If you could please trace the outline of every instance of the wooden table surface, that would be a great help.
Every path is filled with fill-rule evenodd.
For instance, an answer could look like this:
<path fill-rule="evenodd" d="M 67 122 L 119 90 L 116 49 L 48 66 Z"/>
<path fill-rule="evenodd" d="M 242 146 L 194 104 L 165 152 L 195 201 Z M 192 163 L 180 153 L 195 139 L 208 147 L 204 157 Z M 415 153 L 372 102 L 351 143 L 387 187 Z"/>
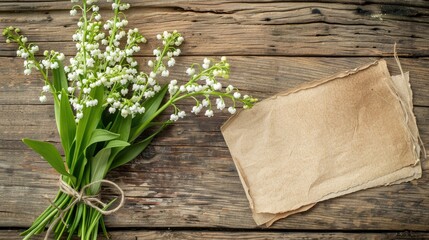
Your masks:
<path fill-rule="evenodd" d="M 246 92 L 262 99 L 303 83 L 356 67 L 382 57 L 387 60 L 389 69 L 394 75 L 400 73 L 392 57 L 394 41 L 398 43 L 398 50 L 404 70 L 410 72 L 417 122 L 424 143 L 429 147 L 429 0 L 335 0 L 323 1 L 225 0 L 128 0 L 133 7 L 126 13 L 131 27 L 137 27 L 149 39 L 138 59 L 143 63 L 151 54 L 157 33 L 176 29 L 184 34 L 186 41 L 182 48 L 183 56 L 177 59 L 173 77 L 184 78 L 186 66 L 195 61 L 201 62 L 204 56 L 228 56 L 232 66 L 231 83 Z M 114 171 L 107 177 L 121 186 L 125 192 L 126 204 L 119 212 L 106 218 L 108 227 L 114 239 L 310 239 L 314 238 L 341 239 L 429 238 L 429 161 L 423 163 L 424 170 L 422 179 L 403 184 L 366 190 L 323 202 L 307 212 L 295 215 L 277 222 L 268 229 L 257 227 L 252 219 L 251 212 L 236 170 L 219 128 L 230 115 L 223 113 L 211 118 L 191 116 L 169 128 L 155 140 L 151 146 L 133 162 Z M 53 197 L 56 191 L 57 174 L 46 163 L 19 141 L 25 137 L 55 142 L 59 141 L 54 122 L 52 101 L 42 105 L 37 99 L 43 85 L 37 75 L 23 76 L 22 60 L 15 57 L 16 45 L 6 45 L 2 37 L 0 50 L 0 239 L 20 239 L 17 233 L 29 226 L 34 218 L 49 204 L 44 196 Z M 69 17 L 70 1 L 2 0 L 0 4 L 0 28 L 12 25 L 22 28 L 23 32 L 42 49 L 55 49 L 71 56 L 74 52 L 74 44 L 71 40 L 77 18 Z M 101 8 L 109 8 L 104 0 Z"/>

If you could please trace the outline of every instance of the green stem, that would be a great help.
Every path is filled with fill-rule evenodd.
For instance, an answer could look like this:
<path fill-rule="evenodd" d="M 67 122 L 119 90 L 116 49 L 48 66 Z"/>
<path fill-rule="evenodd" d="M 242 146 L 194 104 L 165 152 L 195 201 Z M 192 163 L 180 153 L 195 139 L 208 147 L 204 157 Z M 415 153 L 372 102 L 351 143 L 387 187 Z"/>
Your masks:
<path fill-rule="evenodd" d="M 46 82 L 50 84 L 49 81 L 47 74 L 47 71 L 46 74 L 43 70 L 43 69 L 40 64 L 36 59 L 34 55 L 35 54 L 30 53 L 30 52 L 27 46 L 19 39 L 19 38 L 15 40 L 21 48 L 22 48 L 27 52 L 29 53 L 29 57 L 27 57 L 31 60 L 42 75 L 45 81 Z"/>
<path fill-rule="evenodd" d="M 81 234 L 82 240 L 84 240 L 84 238 L 83 238 L 86 234 L 86 230 L 87 214 L 87 208 L 85 205 L 83 208 L 82 222 L 81 227 Z"/>
<path fill-rule="evenodd" d="M 115 34 L 117 29 L 116 24 L 118 19 L 119 11 L 119 7 L 115 9 L 114 13 L 114 17 L 112 33 L 110 37 L 109 44 L 110 47 L 112 47 L 113 41 L 115 37 Z M 115 3 L 119 5 L 120 5 L 120 0 L 115 0 Z"/>
<path fill-rule="evenodd" d="M 26 235 L 32 231 L 34 229 L 39 227 L 41 221 L 43 221 L 55 208 L 51 205 L 49 205 L 40 216 L 35 219 L 30 228 L 23 232 L 21 235 Z M 53 202 L 55 203 L 60 202 L 63 200 L 64 195 L 62 192 L 58 192 L 57 196 L 56 197 Z"/>
<path fill-rule="evenodd" d="M 113 41 L 115 37 L 117 28 L 116 25 L 118 18 L 119 12 L 119 8 L 116 8 L 114 12 L 113 23 L 112 34 L 110 36 L 109 43 L 109 47 L 112 47 Z M 109 63 L 107 60 L 105 60 L 103 68 L 99 70 L 104 72 L 107 67 Z M 120 0 L 115 0 L 115 3 L 119 5 L 120 4 Z"/>
<path fill-rule="evenodd" d="M 43 231 L 46 225 L 53 220 L 56 215 L 57 215 L 59 210 L 58 209 L 51 206 L 50 206 L 52 209 L 48 216 L 47 216 L 31 231 L 24 237 L 24 240 L 30 239 L 32 236 L 38 233 Z M 64 194 L 66 197 L 65 199 L 61 201 L 61 203 L 56 206 L 61 209 L 64 205 L 68 202 L 69 196 Z"/>
<path fill-rule="evenodd" d="M 161 54 L 160 53 L 160 58 L 156 65 L 155 65 L 154 69 L 155 73 L 156 73 L 161 65 L 162 63 L 163 65 L 162 61 L 165 56 L 170 48 L 170 44 L 173 39 L 170 39 L 164 46 L 164 48 Z"/>
<path fill-rule="evenodd" d="M 74 221 L 76 216 L 75 209 L 77 209 L 77 206 L 75 205 L 71 208 L 70 208 L 64 216 L 64 223 L 58 225 L 57 229 L 54 231 L 59 233 L 58 236 L 61 237 L 66 229 L 69 229 L 70 225 L 70 218 L 73 222 Z"/>
<path fill-rule="evenodd" d="M 85 45 L 87 32 L 87 28 L 88 24 L 87 19 L 87 10 L 86 1 L 83 1 L 83 8 L 82 12 L 83 12 L 82 16 L 84 20 L 84 26 L 83 31 L 84 29 L 82 40 L 82 49 L 84 57 L 84 60 L 86 60 L 86 47 Z M 86 77 L 87 71 L 87 67 L 85 62 L 83 63 L 84 67 L 84 74 Z"/>
<path fill-rule="evenodd" d="M 96 239 L 98 230 L 99 221 L 102 216 L 102 214 L 96 210 L 91 208 L 91 211 L 92 213 L 90 225 L 88 229 L 88 232 L 85 238 L 81 239 L 83 240 L 87 240 L 91 239 L 91 236 L 96 237 L 92 239 Z"/>
<path fill-rule="evenodd" d="M 171 99 L 168 101 L 153 114 L 145 123 L 141 124 L 133 134 L 131 137 L 129 142 L 133 142 L 141 133 L 145 128 L 147 124 L 148 124 L 161 113 L 173 103 L 172 99 Z"/>

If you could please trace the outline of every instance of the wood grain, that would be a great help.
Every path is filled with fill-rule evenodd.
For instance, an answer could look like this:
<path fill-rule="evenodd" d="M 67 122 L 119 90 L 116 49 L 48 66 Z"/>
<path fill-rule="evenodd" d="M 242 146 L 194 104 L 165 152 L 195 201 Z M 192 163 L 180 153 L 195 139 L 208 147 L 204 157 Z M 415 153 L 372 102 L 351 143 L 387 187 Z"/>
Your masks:
<path fill-rule="evenodd" d="M 286 232 L 249 232 L 243 231 L 235 232 L 225 231 L 221 232 L 217 231 L 213 231 L 171 230 L 161 230 L 157 231 L 149 230 L 135 230 L 131 231 L 110 231 L 111 239 L 130 240 L 154 240 L 158 239 L 163 240 L 184 240 L 201 239 L 224 240 L 232 240 L 236 239 L 243 240 L 265 240 L 269 239 L 276 240 L 292 239 L 301 240 L 315 239 L 326 240 L 342 240 L 347 239 L 356 240 L 360 240 L 364 239 L 369 240 L 388 240 L 425 239 L 429 239 L 429 234 L 417 232 L 401 232 L 379 233 L 335 233 L 313 232 L 290 233 Z M 19 236 L 19 232 L 15 230 L 0 230 L 0 239 L 16 240 L 21 239 Z M 43 240 L 42 236 L 34 237 L 34 240 Z M 106 238 L 100 237 L 100 240 Z"/>
<path fill-rule="evenodd" d="M 297 85 L 369 63 L 385 55 L 392 75 L 400 73 L 392 57 L 394 41 L 398 43 L 398 50 L 404 70 L 410 72 L 416 116 L 423 141 L 429 147 L 429 11 L 428 0 L 358 0 L 299 1 L 255 0 L 238 1 L 218 0 L 214 1 L 192 0 L 129 0 L 134 7 L 126 13 L 131 27 L 138 27 L 149 40 L 137 60 L 144 66 L 157 42 L 153 37 L 160 31 L 177 29 L 184 34 L 186 41 L 182 49 L 183 55 L 170 78 L 185 79 L 185 69 L 190 63 L 201 61 L 205 55 L 217 58 L 227 54 L 232 65 L 231 83 L 244 91 L 262 99 Z M 307 212 L 295 215 L 276 223 L 269 229 L 256 227 L 244 192 L 229 152 L 218 129 L 229 116 L 225 114 L 219 114 L 208 120 L 201 116 L 192 116 L 172 126 L 155 139 L 152 145 L 134 161 L 109 173 L 108 178 L 121 186 L 126 194 L 126 205 L 116 214 L 105 218 L 114 239 L 349 239 L 429 239 L 429 161 L 425 161 L 423 177 L 409 183 L 366 190 L 323 202 Z M 52 198 L 56 192 L 57 175 L 47 163 L 26 147 L 20 140 L 25 137 L 50 141 L 59 146 L 51 102 L 42 105 L 37 101 L 42 85 L 37 75 L 22 76 L 22 60 L 15 58 L 15 45 L 6 45 L 0 36 L 0 194 L 2 201 L 0 208 L 0 239 L 19 239 L 16 229 L 28 227 L 33 219 L 49 204 L 46 198 Z M 70 56 L 75 52 L 71 38 L 77 18 L 67 16 L 71 5 L 70 0 L 5 0 L 0 3 L 0 28 L 11 25 L 18 26 L 43 49 L 61 50 Z M 106 188 L 104 197 L 114 197 L 114 192 Z M 102 3 L 102 14 L 110 7 Z M 185 102 L 180 106 L 188 109 L 191 103 Z"/>
<path fill-rule="evenodd" d="M 117 213 L 106 218 L 109 227 L 208 227 L 255 228 L 249 206 L 228 150 L 218 129 L 228 116 L 219 114 L 210 120 L 200 117 L 189 118 L 163 132 L 141 156 L 131 163 L 112 172 L 109 177 L 124 189 L 127 199 L 126 206 Z M 49 165 L 27 148 L 18 140 L 23 137 L 37 138 L 58 143 L 53 117 L 49 116 L 51 105 L 0 105 L 1 119 L 0 132 L 4 133 L 1 140 L 0 159 L 4 167 L 0 171 L 0 194 L 3 198 L 3 203 L 0 207 L 0 226 L 13 226 L 26 227 L 48 203 L 44 195 L 52 197 L 55 193 L 56 175 Z M 291 229 L 299 229 L 410 230 L 427 231 L 429 226 L 429 177 L 428 172 L 429 166 L 426 162 L 423 178 L 410 183 L 367 190 L 324 202 L 308 212 L 290 217 L 275 224 L 272 228 Z M 416 106 L 415 111 L 423 140 L 427 145 L 429 141 L 429 108 Z"/>
<path fill-rule="evenodd" d="M 0 10 L 7 11 L 22 11 L 48 9 L 68 9 L 70 6 L 70 0 L 19 0 L 15 1 L 11 0 L 2 0 L 2 7 Z M 312 0 L 311 3 L 334 3 L 353 4 L 362 6 L 366 6 L 370 4 L 377 4 L 411 7 L 427 7 L 427 0 L 361 0 L 357 1 L 353 0 Z M 210 2 L 199 0 L 165 0 L 161 1 L 153 0 L 142 1 L 136 0 L 127 0 L 126 2 L 130 3 L 134 7 L 138 6 L 141 7 L 151 7 L 156 6 L 160 7 L 165 6 L 171 6 L 172 4 L 194 6 L 221 5 L 227 3 L 231 3 L 231 1 L 225 0 L 210 1 Z M 244 4 L 253 3 L 278 3 L 278 0 L 248 0 L 242 3 Z M 283 0 L 282 2 L 292 3 L 301 2 L 296 0 Z M 232 2 L 238 5 L 239 2 Z M 52 4 L 53 1 L 57 4 Z M 13 3 L 16 5 L 11 5 Z"/>
<path fill-rule="evenodd" d="M 152 41 L 148 48 L 142 51 L 142 55 L 150 55 L 154 42 L 155 35 L 161 31 L 177 29 L 184 34 L 185 38 L 189 39 L 183 49 L 189 55 L 252 55 L 305 56 L 377 56 L 392 55 L 393 43 L 397 42 L 401 49 L 400 53 L 405 56 L 429 56 L 429 9 L 424 7 L 414 7 L 379 4 L 357 5 L 356 4 L 283 2 L 276 1 L 243 3 L 223 1 L 211 3 L 204 1 L 167 1 L 143 3 L 135 1 L 136 6 L 126 13 L 131 27 L 137 27 Z M 4 3 L 0 5 L 3 9 L 0 28 L 12 25 L 22 28 L 31 41 L 38 43 L 42 49 L 60 49 L 67 54 L 74 53 L 74 44 L 71 39 L 77 17 L 71 18 L 68 13 L 71 3 L 65 2 L 53 4 L 47 2 L 39 7 L 38 2 L 19 2 L 26 6 Z M 13 56 L 16 48 L 1 41 L 0 46 L 0 56 Z M 59 9 L 51 9 L 45 5 L 64 6 Z"/>
<path fill-rule="evenodd" d="M 235 56 L 227 58 L 231 64 L 231 78 L 225 84 L 232 84 L 245 92 L 262 99 L 277 93 L 310 81 L 330 76 L 339 72 L 346 71 L 374 61 L 379 58 L 370 57 L 348 58 L 343 57 L 333 58 L 325 57 L 321 58 L 309 57 L 288 57 Z M 39 104 L 38 99 L 43 83 L 38 75 L 33 75 L 27 76 L 23 75 L 22 59 L 6 57 L 0 58 L 0 71 L 3 75 L 0 79 L 0 104 Z M 429 106 L 429 71 L 426 70 L 429 65 L 429 58 L 401 58 L 401 63 L 403 67 L 404 71 L 410 71 L 411 86 L 413 91 L 414 100 L 414 104 L 418 106 Z M 171 71 L 170 79 L 177 79 L 184 82 L 186 79 L 185 69 L 194 62 L 202 62 L 203 57 L 197 56 L 182 56 L 177 59 L 177 64 Z M 386 58 L 389 70 L 392 75 L 400 74 L 398 67 L 393 58 Z M 146 69 L 146 61 L 150 58 L 138 58 L 142 70 Z M 219 60 L 221 56 L 213 56 L 213 59 Z M 160 80 L 166 81 L 167 79 Z"/>

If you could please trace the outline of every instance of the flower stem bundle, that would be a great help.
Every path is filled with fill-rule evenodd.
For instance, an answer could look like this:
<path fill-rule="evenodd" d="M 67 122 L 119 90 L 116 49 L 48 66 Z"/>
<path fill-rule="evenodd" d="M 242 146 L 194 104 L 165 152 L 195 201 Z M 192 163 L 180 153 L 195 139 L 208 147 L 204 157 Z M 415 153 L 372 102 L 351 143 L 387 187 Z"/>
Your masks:
<path fill-rule="evenodd" d="M 202 112 L 208 117 L 212 117 L 215 110 L 227 110 L 233 115 L 236 111 L 236 107 L 250 108 L 256 102 L 255 98 L 242 94 L 232 85 L 224 86 L 222 80 L 228 79 L 231 67 L 224 56 L 219 60 L 205 58 L 201 64 L 193 64 L 185 70 L 189 79 L 183 80 L 169 79 L 171 67 L 175 65 L 176 59 L 181 53 L 179 47 L 185 39 L 178 31 L 167 32 L 157 35 L 157 39 L 161 42 L 160 47 L 153 50 L 154 58 L 147 61 L 147 71 L 140 70 L 139 65 L 133 56 L 140 51 L 140 45 L 146 42 L 146 38 L 135 28 L 126 30 L 128 23 L 123 11 L 129 8 L 129 4 L 116 0 L 111 5 L 114 16 L 103 22 L 95 0 L 78 1 L 72 0 L 75 4 L 70 12 L 72 16 L 80 14 L 77 31 L 72 37 L 76 44 L 76 55 L 69 59 L 69 64 L 65 65 L 65 54 L 54 51 L 45 51 L 42 59 L 36 58 L 39 47 L 31 43 L 20 32 L 19 28 L 9 27 L 2 30 L 7 42 L 13 42 L 18 44 L 17 56 L 24 58 L 24 74 L 29 75 L 34 70 L 40 72 L 44 83 L 39 99 L 43 103 L 48 99 L 47 93 L 51 93 L 53 99 L 56 123 L 62 146 L 63 156 L 52 143 L 29 139 L 23 139 L 24 143 L 42 156 L 60 175 L 60 190 L 54 200 L 23 234 L 25 240 L 48 229 L 47 237 L 52 232 L 56 239 L 77 235 L 82 239 L 96 239 L 100 230 L 107 236 L 103 215 L 114 213 L 109 208 L 118 203 L 113 200 L 105 204 L 99 199 L 101 183 L 113 184 L 104 179 L 108 172 L 134 159 L 145 149 L 156 135 L 169 125 L 190 114 L 198 114 Z M 177 103 L 189 98 L 196 104 L 189 109 L 183 109 Z M 168 109 L 173 112 L 167 120 L 159 120 L 159 116 Z"/>

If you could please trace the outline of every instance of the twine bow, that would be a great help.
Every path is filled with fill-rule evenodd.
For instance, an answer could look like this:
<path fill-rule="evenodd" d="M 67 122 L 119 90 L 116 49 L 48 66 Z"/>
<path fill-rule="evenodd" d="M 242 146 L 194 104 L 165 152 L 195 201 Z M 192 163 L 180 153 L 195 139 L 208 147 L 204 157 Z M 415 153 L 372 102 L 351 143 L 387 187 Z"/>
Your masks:
<path fill-rule="evenodd" d="M 99 212 L 104 215 L 108 215 L 113 213 L 117 211 L 124 205 L 125 197 L 123 190 L 115 183 L 111 181 L 107 180 L 98 180 L 90 183 L 82 187 L 80 191 L 77 191 L 59 177 L 59 190 L 64 193 L 74 198 L 74 201 L 69 204 L 64 210 L 58 209 L 60 211 L 60 215 L 51 223 L 48 229 L 44 240 L 48 240 L 49 235 L 53 228 L 60 219 L 61 221 L 65 212 L 66 212 L 75 205 L 80 202 L 95 209 Z M 103 183 L 108 184 L 116 188 L 120 193 L 120 201 L 118 205 L 114 208 L 110 210 L 105 209 L 109 205 L 99 200 L 98 196 L 92 195 L 86 195 L 85 192 L 86 189 L 94 185 L 99 183 Z M 103 207 L 103 209 L 96 205 L 98 204 Z"/>

